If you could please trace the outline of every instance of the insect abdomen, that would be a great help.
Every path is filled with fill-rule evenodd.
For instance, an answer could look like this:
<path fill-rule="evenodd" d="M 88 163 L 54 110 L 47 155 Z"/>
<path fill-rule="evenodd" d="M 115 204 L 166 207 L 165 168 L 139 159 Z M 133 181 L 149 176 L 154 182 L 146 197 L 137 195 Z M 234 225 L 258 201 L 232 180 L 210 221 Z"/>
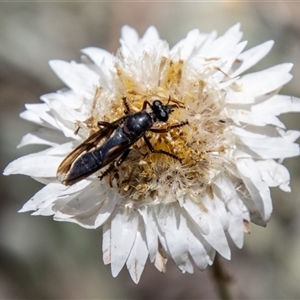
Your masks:
<path fill-rule="evenodd" d="M 80 158 L 75 161 L 67 177 L 64 181 L 64 184 L 69 185 L 71 185 L 75 183 L 92 174 L 98 170 L 103 166 L 103 162 L 102 153 L 99 151 L 91 151 L 93 152 L 86 153 L 80 157 Z"/>

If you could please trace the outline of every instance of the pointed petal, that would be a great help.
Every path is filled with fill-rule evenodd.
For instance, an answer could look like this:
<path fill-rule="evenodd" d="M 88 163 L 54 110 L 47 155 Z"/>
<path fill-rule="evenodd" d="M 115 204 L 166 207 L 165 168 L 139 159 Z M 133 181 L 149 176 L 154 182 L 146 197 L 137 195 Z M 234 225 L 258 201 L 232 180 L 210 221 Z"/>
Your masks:
<path fill-rule="evenodd" d="M 144 269 L 145 264 L 148 256 L 148 251 L 146 243 L 145 231 L 145 227 L 144 223 L 141 218 L 140 216 L 139 219 L 139 223 L 137 232 L 136 237 L 128 258 L 126 264 L 131 277 L 133 281 L 137 284 Z"/>
<path fill-rule="evenodd" d="M 192 266 L 188 256 L 188 247 L 186 233 L 185 229 L 186 227 L 186 221 L 178 211 L 181 211 L 177 209 L 171 204 L 165 206 L 165 208 L 162 214 L 157 216 L 157 221 L 163 237 L 165 241 L 168 252 L 172 257 L 174 261 L 182 271 L 188 270 L 192 272 L 191 267 Z"/>
<path fill-rule="evenodd" d="M 104 60 L 108 65 L 112 66 L 113 64 L 113 60 L 114 58 L 112 54 L 105 50 L 100 48 L 94 47 L 89 47 L 81 50 L 82 52 L 83 53 L 89 57 L 97 66 L 101 67 Z"/>
<path fill-rule="evenodd" d="M 256 72 L 242 76 L 241 79 L 237 79 L 237 84 L 241 85 L 244 91 L 251 91 L 251 93 L 254 97 L 267 94 L 281 87 L 292 79 L 292 75 L 289 73 L 293 65 L 289 63 L 285 63 L 271 67 L 262 71 Z"/>
<path fill-rule="evenodd" d="M 215 251 L 212 247 L 203 237 L 199 230 L 196 229 L 194 223 L 188 222 L 187 225 L 189 229 L 187 232 L 189 234 L 187 235 L 189 252 L 194 261 L 196 265 L 200 270 L 204 270 L 207 266 L 207 265 L 211 265 L 213 261 Z"/>
<path fill-rule="evenodd" d="M 45 128 L 39 128 L 36 132 L 32 132 L 25 135 L 21 140 L 17 147 L 18 148 L 28 145 L 36 144 L 52 146 L 56 146 L 62 144 L 66 142 L 66 140 L 65 136 L 60 133 L 62 132 L 55 131 L 51 129 Z"/>
<path fill-rule="evenodd" d="M 264 57 L 268 54 L 272 47 L 274 43 L 274 41 L 268 41 L 264 43 L 250 49 L 246 51 L 239 55 L 238 59 L 241 61 L 241 65 L 239 67 L 235 72 L 231 74 L 231 77 L 235 77 L 239 75 L 253 66 Z"/>
<path fill-rule="evenodd" d="M 151 262 L 155 262 L 154 261 L 157 255 L 158 247 L 158 236 L 157 231 L 158 229 L 155 222 L 153 214 L 154 213 L 151 207 L 145 206 L 147 207 L 142 207 L 139 209 L 139 213 L 140 213 L 143 219 L 145 226 L 145 232 L 150 259 Z"/>
<path fill-rule="evenodd" d="M 260 172 L 255 163 L 252 159 L 238 159 L 236 162 L 239 173 L 245 184 L 258 210 L 266 223 L 269 221 L 272 211 L 272 204 L 270 192 L 268 185 L 262 180 Z M 258 224 L 263 225 L 264 224 Z"/>
<path fill-rule="evenodd" d="M 284 113 L 293 112 L 300 112 L 300 98 L 292 97 L 293 96 L 277 95 L 272 96 L 274 97 L 269 98 L 269 99 L 251 107 L 251 112 L 252 110 L 255 114 L 259 113 L 263 114 L 265 112 L 277 116 Z"/>
<path fill-rule="evenodd" d="M 269 136 L 253 133 L 252 133 L 241 128 L 233 127 L 233 133 L 238 137 L 237 141 L 237 145 L 242 149 L 243 149 L 249 153 L 251 153 L 254 158 L 262 158 L 266 159 L 279 158 L 284 158 L 291 157 L 299 155 L 299 144 L 293 143 L 286 139 L 279 137 L 267 137 Z M 244 149 L 246 145 L 250 150 Z"/>
<path fill-rule="evenodd" d="M 217 252 L 225 258 L 229 260 L 231 256 L 231 254 L 229 246 L 225 235 L 224 230 L 220 222 L 217 220 L 210 219 L 209 222 L 210 230 L 208 234 L 203 236 L 206 241 L 213 246 Z"/>
<path fill-rule="evenodd" d="M 219 176 L 214 182 L 218 189 L 214 189 L 217 195 L 220 195 L 220 198 L 224 199 L 228 211 L 229 223 L 228 232 L 233 241 L 237 247 L 241 248 L 243 244 L 244 237 L 243 226 L 243 212 L 244 206 L 242 201 L 236 192 L 235 186 L 233 184 L 229 179 L 223 176 Z"/>
<path fill-rule="evenodd" d="M 52 69 L 61 80 L 71 89 L 77 93 L 82 96 L 86 96 L 93 97 L 94 93 L 94 88 L 97 84 L 99 80 L 99 76 L 93 71 L 83 64 L 72 62 L 71 63 L 59 60 L 52 60 L 48 63 Z"/>
<path fill-rule="evenodd" d="M 55 177 L 56 175 L 57 168 L 61 161 L 61 157 L 55 157 L 49 155 L 49 149 L 40 152 L 27 155 L 19 158 L 10 163 L 5 169 L 3 175 L 21 174 L 33 177 Z"/>
<path fill-rule="evenodd" d="M 278 163 L 273 160 L 266 160 L 262 161 L 257 161 L 256 164 L 262 175 L 262 177 L 263 181 L 267 183 L 269 187 L 270 186 L 273 187 L 278 186 L 283 190 L 286 192 L 290 192 L 291 190 L 289 186 L 290 180 L 290 176 L 289 172 L 286 167 Z"/>
<path fill-rule="evenodd" d="M 242 109 L 228 109 L 227 112 L 228 112 L 228 116 L 238 125 L 240 125 L 240 122 L 243 123 L 251 124 L 256 126 L 260 126 L 273 125 L 278 127 L 285 128 L 285 126 L 278 118 L 271 114 L 269 114 L 268 110 L 266 110 L 259 112 L 254 112 L 254 113 L 250 111 Z"/>
<path fill-rule="evenodd" d="M 103 224 L 102 229 L 103 232 L 102 245 L 103 261 L 105 265 L 110 264 L 111 262 L 111 223 L 109 222 L 107 222 Z"/>
<path fill-rule="evenodd" d="M 67 196 L 72 195 L 75 197 L 77 192 L 78 192 L 87 186 L 87 182 L 82 182 L 79 184 L 68 187 L 56 182 L 50 183 L 37 192 L 29 201 L 27 201 L 19 212 L 25 212 L 49 207 L 53 203 L 58 199 L 58 198 Z"/>
<path fill-rule="evenodd" d="M 208 219 L 209 216 L 206 214 L 200 204 L 198 206 L 193 200 L 187 199 L 184 202 L 183 206 L 186 211 L 198 226 L 200 231 L 204 234 L 208 234 L 209 230 Z"/>
<path fill-rule="evenodd" d="M 138 219 L 136 215 L 132 210 L 120 207 L 116 211 L 114 216 L 111 221 L 111 269 L 113 277 L 116 277 L 123 267 L 128 257 L 134 243 L 137 233 Z"/>

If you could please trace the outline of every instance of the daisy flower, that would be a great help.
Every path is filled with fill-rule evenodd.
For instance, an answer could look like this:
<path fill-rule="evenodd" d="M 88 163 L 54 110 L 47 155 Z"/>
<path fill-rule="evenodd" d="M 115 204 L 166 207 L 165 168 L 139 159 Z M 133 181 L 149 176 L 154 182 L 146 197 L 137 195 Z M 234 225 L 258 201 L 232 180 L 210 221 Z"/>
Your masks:
<path fill-rule="evenodd" d="M 243 244 L 244 232 L 250 232 L 250 222 L 266 227 L 272 212 L 272 201 L 269 187 L 277 187 L 289 193 L 289 171 L 281 164 L 285 158 L 299 155 L 299 145 L 295 143 L 300 131 L 287 130 L 277 116 L 283 113 L 300 111 L 300 100 L 290 96 L 277 94 L 281 87 L 291 80 L 291 63 L 285 63 L 257 72 L 244 75 L 244 72 L 260 61 L 271 49 L 273 42 L 269 41 L 243 52 L 247 42 L 240 42 L 242 35 L 238 23 L 218 38 L 215 31 L 209 34 L 193 30 L 172 48 L 160 38 L 156 29 L 151 26 L 140 39 L 135 30 L 127 26 L 122 27 L 121 46 L 115 56 L 102 49 L 93 47 L 82 49 L 82 62 L 50 61 L 50 67 L 69 88 L 41 96 L 41 104 L 26 104 L 26 110 L 21 114 L 21 118 L 40 125 L 40 129 L 24 136 L 19 145 L 39 144 L 49 146 L 46 150 L 24 156 L 10 163 L 4 171 L 4 175 L 21 174 L 29 176 L 45 185 L 22 208 L 20 212 L 33 211 L 32 215 L 53 216 L 54 220 L 72 222 L 89 229 L 103 228 L 103 259 L 105 264 L 111 264 L 112 275 L 116 277 L 125 264 L 134 282 L 138 283 L 148 257 L 160 272 L 166 272 L 166 263 L 170 257 L 182 272 L 192 273 L 195 266 L 202 270 L 213 263 L 216 252 L 230 260 L 229 238 L 240 249 Z M 153 124 L 143 133 L 154 149 L 166 152 L 152 154 L 143 136 L 135 139 L 131 146 L 117 152 L 119 145 L 108 144 L 109 137 L 118 142 L 116 130 L 120 128 L 122 137 L 128 137 L 124 122 L 142 110 L 147 116 L 153 114 L 153 103 L 158 100 L 164 108 L 169 107 L 167 121 L 153 120 Z M 85 154 L 96 149 L 106 159 L 115 153 L 114 162 L 73 182 L 64 180 L 70 170 L 81 172 L 74 164 L 84 156 L 88 160 L 80 166 L 88 169 L 89 157 Z M 125 150 L 131 151 L 121 164 L 116 163 Z M 93 135 L 102 137 L 97 140 L 89 138 Z"/>

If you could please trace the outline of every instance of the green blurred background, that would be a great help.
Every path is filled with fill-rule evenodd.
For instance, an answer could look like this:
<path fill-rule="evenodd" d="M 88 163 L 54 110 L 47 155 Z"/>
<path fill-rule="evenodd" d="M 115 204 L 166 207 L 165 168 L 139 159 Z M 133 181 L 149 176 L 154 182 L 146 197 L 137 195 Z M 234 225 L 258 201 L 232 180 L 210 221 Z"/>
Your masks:
<path fill-rule="evenodd" d="M 36 3 L 16 2 L 0 3 L 0 152 L 0 170 L 4 169 L 9 162 L 21 156 L 42 149 L 38 147 L 15 148 L 22 136 L 38 127 L 20 119 L 18 115 L 23 111 L 25 103 L 38 103 L 40 95 L 65 87 L 56 77 L 47 64 L 50 59 L 80 60 L 80 49 L 90 46 L 98 46 L 114 53 L 119 46 L 120 27 L 126 24 L 134 27 L 142 35 L 149 25 L 155 25 L 163 38 L 173 45 L 191 29 L 198 28 L 204 33 L 216 29 L 220 35 L 237 22 L 241 22 L 244 39 L 249 41 L 247 49 L 272 38 L 276 43 L 271 53 L 252 70 L 259 70 L 282 62 L 294 62 L 293 81 L 283 88 L 282 93 L 300 96 L 300 3 L 244 2 L 160 2 L 59 2 L 55 1 Z M 139 284 L 135 286 L 125 268 L 116 279 L 111 277 L 110 266 L 103 266 L 101 244 L 102 230 L 87 230 L 73 224 L 54 222 L 51 217 L 32 217 L 29 213 L 17 214 L 18 209 L 42 186 L 30 178 L 23 176 L 1 177 L 0 188 L 0 299 L 184 299 L 214 299 L 218 296 L 209 269 L 203 272 L 196 270 L 194 274 L 182 274 L 170 260 L 166 274 L 159 273 L 152 264 L 147 264 Z M 232 245 L 232 261 L 221 261 L 232 279 L 231 286 L 236 299 L 300 299 L 300 256 L 299 157 L 284 161 L 291 173 L 292 193 L 285 193 L 276 188 L 272 190 L 274 205 L 273 216 L 266 229 L 252 225 L 252 234 L 245 236 L 245 246 L 241 251 Z M 300 129 L 300 121 L 298 113 L 280 117 L 289 129 Z"/>

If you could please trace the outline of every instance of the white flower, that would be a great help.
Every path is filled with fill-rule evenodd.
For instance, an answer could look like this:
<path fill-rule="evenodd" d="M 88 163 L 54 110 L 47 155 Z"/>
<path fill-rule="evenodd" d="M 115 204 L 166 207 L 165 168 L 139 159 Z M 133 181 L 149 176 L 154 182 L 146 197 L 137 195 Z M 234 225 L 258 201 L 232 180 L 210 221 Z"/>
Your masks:
<path fill-rule="evenodd" d="M 82 63 L 58 61 L 51 61 L 50 66 L 69 89 L 41 96 L 42 104 L 28 104 L 21 117 L 42 126 L 39 131 L 25 135 L 19 145 L 40 144 L 50 146 L 45 150 L 19 158 L 10 164 L 4 171 L 5 175 L 14 174 L 25 174 L 46 185 L 22 207 L 21 212 L 34 211 L 33 215 L 53 215 L 55 220 L 73 222 L 87 228 L 103 227 L 103 259 L 106 264 L 110 263 L 113 276 L 117 276 L 125 263 L 133 280 L 138 282 L 148 257 L 160 271 L 165 271 L 167 261 L 170 256 L 182 271 L 192 273 L 194 265 L 202 270 L 213 263 L 216 250 L 226 259 L 230 259 L 229 237 L 240 249 L 243 244 L 243 235 L 250 230 L 249 221 L 264 227 L 269 220 L 273 208 L 269 187 L 279 186 L 283 191 L 289 191 L 289 171 L 281 164 L 284 158 L 299 155 L 299 146 L 294 142 L 300 135 L 298 131 L 286 131 L 284 124 L 276 117 L 283 113 L 300 111 L 300 99 L 277 94 L 281 87 L 291 80 L 291 64 L 280 64 L 262 71 L 244 75 L 240 75 L 254 65 L 270 51 L 273 42 L 269 41 L 242 53 L 247 42 L 240 42 L 242 35 L 237 24 L 219 38 L 215 32 L 204 34 L 195 29 L 170 50 L 167 43 L 160 39 L 155 28 L 151 26 L 140 39 L 135 30 L 127 26 L 122 29 L 121 47 L 116 56 L 97 48 L 82 49 L 83 57 Z M 163 133 L 147 133 L 153 147 L 174 154 L 178 159 L 167 155 L 151 153 L 142 138 L 135 143 L 127 159 L 101 180 L 99 178 L 105 168 L 70 186 L 65 186 L 57 180 L 57 169 L 64 158 L 77 146 L 99 129 L 97 121 L 112 122 L 124 116 L 123 96 L 128 103 L 131 112 L 140 111 L 145 100 L 151 103 L 156 100 L 175 106 L 167 125 L 177 124 L 186 120 L 188 124 Z M 165 128 L 167 124 L 157 121 L 153 128 Z"/>

